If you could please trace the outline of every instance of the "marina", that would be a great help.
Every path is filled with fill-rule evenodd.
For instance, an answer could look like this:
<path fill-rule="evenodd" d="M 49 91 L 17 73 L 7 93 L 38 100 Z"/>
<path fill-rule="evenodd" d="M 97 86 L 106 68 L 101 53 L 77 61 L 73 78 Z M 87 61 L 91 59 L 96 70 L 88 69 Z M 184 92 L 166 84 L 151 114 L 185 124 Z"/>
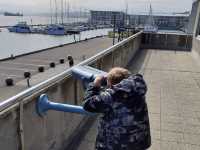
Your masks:
<path fill-rule="evenodd" d="M 200 150 L 200 144 L 200 64 L 200 0 L 186 2 L 162 0 L 150 1 L 127 0 L 121 1 L 112 0 L 108 2 L 103 0 L 73 1 L 69 0 L 25 1 L 12 0 L 12 3 L 2 0 L 0 11 L 0 149 L 5 150 L 106 150 L 129 150 L 133 149 L 164 150 Z M 115 66 L 117 71 L 110 72 Z M 192 10 L 188 5 L 192 3 Z M 87 85 L 92 82 L 91 87 Z M 118 69 L 123 71 L 118 73 Z M 127 69 L 127 71 L 118 67 Z"/>
<path fill-rule="evenodd" d="M 101 29 L 112 28 L 112 25 L 93 25 L 88 23 L 78 22 L 80 23 L 62 24 L 56 24 L 38 25 L 28 25 L 27 22 L 18 22 L 16 25 L 12 26 L 5 27 L 3 28 L 7 28 L 9 32 L 22 33 L 36 33 L 40 34 L 55 35 L 60 35 L 76 34 L 80 34 L 80 32 L 85 31 L 97 29 Z"/>
<path fill-rule="evenodd" d="M 0 44 L 1 55 L 0 56 L 0 60 L 10 57 L 11 55 L 16 56 L 41 50 L 46 49 L 52 47 L 58 46 L 75 42 L 76 41 L 83 40 L 98 36 L 107 35 L 109 31 L 113 29 L 101 29 L 86 31 L 81 32 L 80 34 L 72 35 L 58 36 L 54 36 L 42 34 L 21 34 L 9 32 L 7 29 L 2 29 L 2 32 L 0 32 L 0 41 L 4 41 Z"/>

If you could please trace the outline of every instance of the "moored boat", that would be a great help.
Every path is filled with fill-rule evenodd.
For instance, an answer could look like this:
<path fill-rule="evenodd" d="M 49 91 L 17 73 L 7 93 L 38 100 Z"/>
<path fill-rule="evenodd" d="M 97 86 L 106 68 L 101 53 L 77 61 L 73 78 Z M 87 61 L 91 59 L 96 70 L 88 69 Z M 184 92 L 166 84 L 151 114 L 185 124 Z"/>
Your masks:
<path fill-rule="evenodd" d="M 31 29 L 30 26 L 28 26 L 26 22 L 19 22 L 19 23 L 11 27 L 8 27 L 8 29 L 10 32 L 23 33 L 31 33 Z"/>
<path fill-rule="evenodd" d="M 4 12 L 4 16 L 23 16 L 23 14 L 19 13 L 20 12 L 16 13 L 6 12 Z"/>
<path fill-rule="evenodd" d="M 154 33 L 158 32 L 158 27 L 156 26 L 149 25 L 145 25 L 144 28 L 144 32 L 147 33 Z"/>
<path fill-rule="evenodd" d="M 65 28 L 61 25 L 55 24 L 51 24 L 53 25 L 49 25 L 45 27 L 44 32 L 49 35 L 65 35 L 66 31 L 65 33 Z"/>

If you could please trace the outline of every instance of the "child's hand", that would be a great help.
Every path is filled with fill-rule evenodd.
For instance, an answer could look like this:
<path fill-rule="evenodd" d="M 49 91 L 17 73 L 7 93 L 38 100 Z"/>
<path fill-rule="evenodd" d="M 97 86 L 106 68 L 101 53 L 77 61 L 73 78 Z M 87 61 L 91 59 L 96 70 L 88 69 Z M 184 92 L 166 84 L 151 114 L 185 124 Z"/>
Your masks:
<path fill-rule="evenodd" d="M 97 87 L 101 87 L 101 84 L 104 78 L 103 76 L 97 76 L 94 81 L 94 86 Z"/>

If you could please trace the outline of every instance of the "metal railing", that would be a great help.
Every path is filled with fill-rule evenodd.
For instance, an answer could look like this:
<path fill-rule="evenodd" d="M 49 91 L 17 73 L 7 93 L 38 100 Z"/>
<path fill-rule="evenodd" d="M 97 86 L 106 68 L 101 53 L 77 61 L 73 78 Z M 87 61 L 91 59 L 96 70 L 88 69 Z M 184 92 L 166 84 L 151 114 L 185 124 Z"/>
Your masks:
<path fill-rule="evenodd" d="M 82 98 L 84 94 L 84 90 L 81 83 L 73 78 L 71 75 L 71 68 L 49 79 L 14 96 L 0 103 L 0 128 L 2 133 L 3 131 L 3 136 L 0 136 L 0 147 L 3 149 L 44 149 L 42 150 L 51 149 L 56 149 L 54 150 L 63 149 L 69 146 L 72 139 L 76 139 L 81 134 L 83 125 L 88 121 L 86 117 L 73 114 L 58 112 L 53 112 L 49 111 L 46 116 L 42 118 L 38 117 L 35 107 L 36 102 L 39 96 L 43 93 L 47 93 L 50 99 L 56 102 L 79 105 L 82 101 Z M 107 72 L 111 67 L 118 66 L 125 67 L 134 56 L 137 51 L 145 45 L 141 45 L 141 41 L 145 34 L 143 36 L 141 31 L 136 34 L 113 46 L 82 62 L 77 65 L 88 65 Z"/>
<path fill-rule="evenodd" d="M 147 49 L 145 48 L 152 49 L 158 49 L 175 50 L 179 50 L 190 51 L 192 47 L 192 35 L 181 33 L 183 34 L 175 33 L 143 33 L 142 40 L 141 48 Z"/>
<path fill-rule="evenodd" d="M 68 69 L 62 73 L 59 74 L 41 83 L 26 90 L 18 94 L 17 95 L 10 98 L 0 103 L 0 112 L 13 105 L 34 94 L 43 89 L 47 88 L 57 82 L 58 82 L 62 80 L 71 74 L 71 69 Z M 134 39 L 143 33 L 141 32 L 140 32 L 136 34 L 109 48 L 88 59 L 84 61 L 77 65 L 89 65 L 91 64 L 102 57 L 110 53 L 111 53 L 118 48 L 125 45 L 128 42 Z"/>
<path fill-rule="evenodd" d="M 49 111 L 45 117 L 41 118 L 37 115 L 35 106 L 39 96 L 43 93 L 46 93 L 50 99 L 56 102 L 78 105 L 82 104 L 82 99 L 84 94 L 84 90 L 81 82 L 78 81 L 71 76 L 71 68 L 49 79 L 14 96 L 0 103 L 0 128 L 3 135 L 4 136 L 0 136 L 0 147 L 4 149 L 19 149 L 23 150 L 28 149 L 53 149 L 57 150 L 60 149 L 69 148 L 74 139 L 77 144 L 77 135 L 79 138 L 83 131 L 82 127 L 88 124 L 89 119 L 88 117 L 75 114 L 56 112 Z M 104 71 L 108 71 L 111 67 L 118 66 L 125 67 L 139 49 L 141 41 L 141 37 L 142 33 L 140 32 L 111 47 L 84 61 L 77 65 L 88 65 Z"/>

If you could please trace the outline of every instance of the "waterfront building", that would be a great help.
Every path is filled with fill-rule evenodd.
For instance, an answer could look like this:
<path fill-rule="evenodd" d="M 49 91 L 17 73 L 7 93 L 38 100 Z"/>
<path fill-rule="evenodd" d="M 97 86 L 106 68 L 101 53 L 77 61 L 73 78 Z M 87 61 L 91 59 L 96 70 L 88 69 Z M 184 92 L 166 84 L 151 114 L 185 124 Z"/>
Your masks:
<path fill-rule="evenodd" d="M 160 14 L 156 13 L 158 14 L 153 14 L 153 16 L 155 24 L 158 28 L 158 29 L 165 30 L 183 30 L 187 25 L 189 21 L 189 14 Z M 136 27 L 141 26 L 139 27 L 143 27 L 146 23 L 147 18 L 148 20 L 149 15 L 147 14 L 136 14 L 134 15 L 130 15 L 130 21 L 129 19 L 130 24 L 135 26 Z"/>
<path fill-rule="evenodd" d="M 149 17 L 149 14 L 147 13 L 134 14 L 130 15 L 126 15 L 126 13 L 118 11 L 90 11 L 91 15 L 90 22 L 93 24 L 114 24 L 114 15 L 116 18 L 116 23 L 117 25 L 124 24 L 122 25 L 127 24 L 126 21 L 130 25 L 141 28 L 144 28 L 145 24 Z M 188 26 L 190 15 L 189 13 L 154 13 L 153 16 L 155 24 L 160 30 L 178 30 L 187 31 L 185 30 L 189 27 Z"/>
<path fill-rule="evenodd" d="M 93 24 L 96 24 L 97 26 L 97 24 L 112 25 L 114 24 L 114 21 L 115 19 L 116 25 L 124 25 L 125 21 L 126 17 L 127 18 L 125 13 L 124 12 L 116 11 L 93 11 L 93 10 L 90 12 L 91 14 L 90 22 Z"/>

